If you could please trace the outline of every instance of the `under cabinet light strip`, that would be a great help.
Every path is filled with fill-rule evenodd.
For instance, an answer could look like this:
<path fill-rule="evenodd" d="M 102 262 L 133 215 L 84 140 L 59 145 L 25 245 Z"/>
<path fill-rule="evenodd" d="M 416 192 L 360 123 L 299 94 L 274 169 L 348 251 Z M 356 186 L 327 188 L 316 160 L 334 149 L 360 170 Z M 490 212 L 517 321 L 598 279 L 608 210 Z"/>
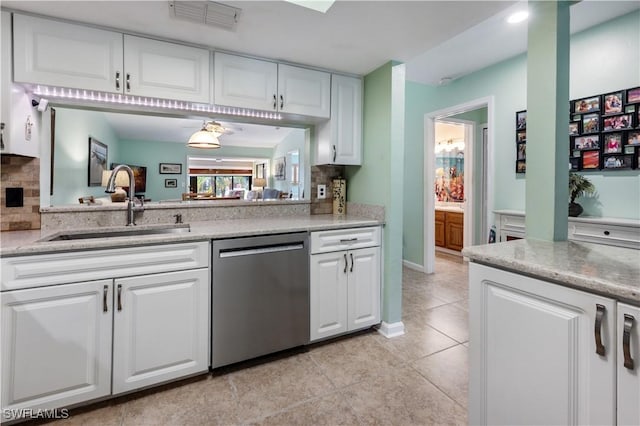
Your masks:
<path fill-rule="evenodd" d="M 277 113 L 238 108 L 220 107 L 214 105 L 183 102 L 156 98 L 140 97 L 96 91 L 76 89 L 70 89 L 37 85 L 34 91 L 35 95 L 52 98 L 67 99 L 100 103 L 119 104 L 153 108 L 194 111 L 208 113 L 249 117 L 273 120 L 282 120 L 281 114 Z"/>

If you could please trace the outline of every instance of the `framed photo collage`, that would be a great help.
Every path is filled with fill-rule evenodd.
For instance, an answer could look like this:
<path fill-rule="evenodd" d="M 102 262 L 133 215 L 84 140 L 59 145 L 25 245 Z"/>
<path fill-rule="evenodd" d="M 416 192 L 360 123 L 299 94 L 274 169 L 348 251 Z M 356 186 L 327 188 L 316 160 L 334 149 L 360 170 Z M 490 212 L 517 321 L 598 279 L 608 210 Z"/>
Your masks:
<path fill-rule="evenodd" d="M 568 132 L 570 137 L 569 154 L 572 171 L 595 171 L 599 170 L 610 171 L 636 169 L 640 169 L 640 87 L 636 87 L 570 101 L 570 119 Z M 516 112 L 516 173 L 526 173 L 526 110 Z"/>

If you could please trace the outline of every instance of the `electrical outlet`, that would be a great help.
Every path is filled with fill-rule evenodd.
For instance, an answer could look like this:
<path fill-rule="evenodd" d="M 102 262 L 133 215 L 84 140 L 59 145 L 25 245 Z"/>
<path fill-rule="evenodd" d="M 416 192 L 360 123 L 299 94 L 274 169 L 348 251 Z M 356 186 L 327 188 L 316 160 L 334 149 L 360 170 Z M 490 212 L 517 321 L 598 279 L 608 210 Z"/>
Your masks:
<path fill-rule="evenodd" d="M 325 199 L 326 197 L 326 185 L 322 184 L 317 186 L 317 198 L 320 199 Z"/>

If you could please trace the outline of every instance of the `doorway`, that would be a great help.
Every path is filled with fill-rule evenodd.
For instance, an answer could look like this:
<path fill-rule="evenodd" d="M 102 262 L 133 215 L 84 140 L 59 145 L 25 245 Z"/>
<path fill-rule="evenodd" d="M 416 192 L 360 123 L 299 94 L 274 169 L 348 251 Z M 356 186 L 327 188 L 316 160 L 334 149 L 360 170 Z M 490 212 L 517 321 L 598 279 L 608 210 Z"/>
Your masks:
<path fill-rule="evenodd" d="M 493 203 L 492 193 L 487 189 L 492 187 L 492 151 L 493 97 L 487 97 L 434 112 L 425 115 L 424 186 L 424 273 L 433 273 L 435 268 L 435 214 L 436 198 L 435 194 L 436 180 L 436 122 L 458 123 L 465 127 L 464 135 L 465 143 L 465 151 L 464 196 L 462 200 L 464 204 L 464 230 L 463 247 L 486 242 L 491 223 L 489 210 Z M 480 110 L 484 110 L 484 117 L 468 121 L 469 117 L 482 117 Z M 486 144 L 482 141 L 486 131 Z"/>

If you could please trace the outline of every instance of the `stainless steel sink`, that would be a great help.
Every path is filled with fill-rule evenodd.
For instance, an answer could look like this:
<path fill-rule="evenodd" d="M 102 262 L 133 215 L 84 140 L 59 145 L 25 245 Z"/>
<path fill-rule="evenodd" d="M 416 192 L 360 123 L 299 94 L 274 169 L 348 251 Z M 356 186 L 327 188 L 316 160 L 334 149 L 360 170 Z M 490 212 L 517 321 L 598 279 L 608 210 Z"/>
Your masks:
<path fill-rule="evenodd" d="M 142 227 L 132 226 L 132 227 L 113 229 L 114 228 L 97 229 L 94 231 L 75 231 L 56 233 L 39 241 L 50 241 L 77 240 L 82 239 L 110 238 L 117 237 L 138 236 L 162 234 L 173 234 L 190 232 L 190 224 L 167 225 L 148 227 L 149 226 Z"/>

